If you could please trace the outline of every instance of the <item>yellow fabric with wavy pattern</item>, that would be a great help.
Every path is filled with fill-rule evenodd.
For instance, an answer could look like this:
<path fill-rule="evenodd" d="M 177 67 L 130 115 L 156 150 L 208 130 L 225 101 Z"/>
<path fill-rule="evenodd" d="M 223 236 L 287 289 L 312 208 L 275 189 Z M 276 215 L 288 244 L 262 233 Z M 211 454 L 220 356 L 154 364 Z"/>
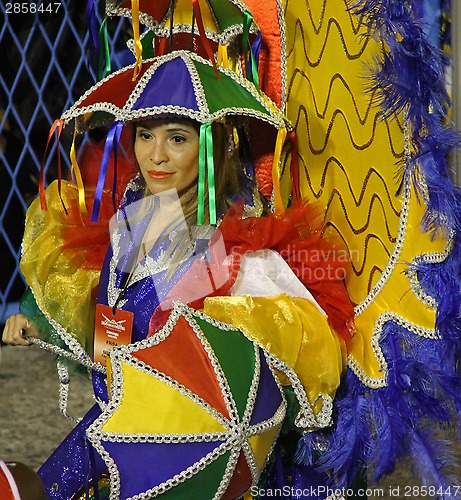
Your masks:
<path fill-rule="evenodd" d="M 330 328 L 325 316 L 307 299 L 288 297 L 285 293 L 276 297 L 253 297 L 247 296 L 225 297 L 212 297 L 205 299 L 203 312 L 210 317 L 237 327 L 250 339 L 268 351 L 293 369 L 304 387 L 310 403 L 313 405 L 319 394 L 327 394 L 333 397 L 339 384 L 341 375 L 345 366 L 344 346 L 337 336 Z"/>
<path fill-rule="evenodd" d="M 283 0 L 286 24 L 286 88 L 287 92 L 286 105 L 288 118 L 296 125 L 299 148 L 301 195 L 321 204 L 325 209 L 326 234 L 338 237 L 344 242 L 351 255 L 351 269 L 346 279 L 347 288 L 353 302 L 357 304 L 356 315 L 357 333 L 352 341 L 349 365 L 365 384 L 377 387 L 385 384 L 387 366 L 380 349 L 379 338 L 385 319 L 393 319 L 420 336 L 434 336 L 435 312 L 419 289 L 416 278 L 405 274 L 409 263 L 427 253 L 432 260 L 440 261 L 446 257 L 447 240 L 433 238 L 421 231 L 420 222 L 426 207 L 424 201 L 416 198 L 414 190 L 409 186 L 407 200 L 404 193 L 396 194 L 400 181 L 397 162 L 404 158 L 404 118 L 400 116 L 388 121 L 382 118 L 375 95 L 364 91 L 365 78 L 375 55 L 386 49 L 376 38 L 365 36 L 366 29 L 351 11 L 347 0 Z M 288 189 L 287 172 L 283 184 Z M 419 184 L 424 187 L 424 179 L 418 179 Z"/>

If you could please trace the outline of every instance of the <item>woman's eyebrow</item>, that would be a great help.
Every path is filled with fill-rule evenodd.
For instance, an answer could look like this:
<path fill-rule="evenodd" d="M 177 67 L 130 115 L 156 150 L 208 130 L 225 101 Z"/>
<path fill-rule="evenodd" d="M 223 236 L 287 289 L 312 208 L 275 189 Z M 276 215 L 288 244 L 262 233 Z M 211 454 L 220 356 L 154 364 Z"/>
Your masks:
<path fill-rule="evenodd" d="M 174 127 L 169 127 L 166 129 L 170 132 L 181 132 L 189 134 L 192 132 L 190 130 L 179 127 L 172 126 Z"/>
<path fill-rule="evenodd" d="M 169 132 L 181 132 L 186 134 L 190 134 L 191 132 L 192 131 L 186 128 L 183 128 L 179 125 L 177 126 L 173 124 L 171 127 L 167 127 L 166 130 Z M 144 130 L 150 132 L 151 132 L 156 128 L 154 127 L 145 126 L 141 125 L 136 126 L 136 131 L 140 130 Z"/>

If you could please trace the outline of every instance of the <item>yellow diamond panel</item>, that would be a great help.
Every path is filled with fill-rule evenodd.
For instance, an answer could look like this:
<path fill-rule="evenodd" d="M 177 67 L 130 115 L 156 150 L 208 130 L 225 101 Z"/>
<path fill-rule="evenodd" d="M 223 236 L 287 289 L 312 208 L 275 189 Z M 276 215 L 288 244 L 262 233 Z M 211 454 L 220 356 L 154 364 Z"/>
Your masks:
<path fill-rule="evenodd" d="M 215 420 L 213 416 L 186 396 L 164 382 L 124 362 L 122 364 L 123 390 L 121 402 L 118 408 L 101 429 L 107 432 L 134 434 L 185 434 L 225 432 L 225 428 Z"/>

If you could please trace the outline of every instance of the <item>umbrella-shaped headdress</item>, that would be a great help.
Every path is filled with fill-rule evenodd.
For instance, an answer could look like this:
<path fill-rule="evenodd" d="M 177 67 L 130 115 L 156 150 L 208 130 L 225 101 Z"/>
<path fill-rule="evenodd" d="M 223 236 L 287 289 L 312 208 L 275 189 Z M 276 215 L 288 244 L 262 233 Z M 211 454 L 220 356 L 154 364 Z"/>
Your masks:
<path fill-rule="evenodd" d="M 62 115 L 65 125 L 75 118 L 77 131 L 82 132 L 91 128 L 118 121 L 127 122 L 150 118 L 167 114 L 173 114 L 191 118 L 201 123 L 209 123 L 231 116 L 243 116 L 252 117 L 272 124 L 277 128 L 285 127 L 287 123 L 285 118 L 274 104 L 263 94 L 257 91 L 253 85 L 232 71 L 219 67 L 219 79 L 215 74 L 211 63 L 192 52 L 186 51 L 176 51 L 166 55 L 144 61 L 139 79 L 134 82 L 131 77 L 132 65 L 115 72 L 89 89 L 73 106 Z"/>
<path fill-rule="evenodd" d="M 111 379 L 111 397 L 107 407 L 86 433 L 107 464 L 111 478 L 111 499 L 126 498 L 153 498 L 161 494 L 174 498 L 198 498 L 203 499 L 238 498 L 257 482 L 278 435 L 286 410 L 284 397 L 264 351 L 233 327 L 216 321 L 183 305 L 177 304 L 163 330 L 141 342 L 112 349 L 110 353 Z"/>
<path fill-rule="evenodd" d="M 143 61 L 138 80 L 132 80 L 133 65 L 124 68 L 112 74 L 92 87 L 60 118 L 61 127 L 75 119 L 76 132 L 83 132 L 91 128 L 104 125 L 111 125 L 106 142 L 106 152 L 99 176 L 93 212 L 93 221 L 97 218 L 110 151 L 116 152 L 121 130 L 125 123 L 169 115 L 187 117 L 200 123 L 199 198 L 199 224 L 203 223 L 204 211 L 203 191 L 205 184 L 205 177 L 208 177 L 209 198 L 214 199 L 212 140 L 211 123 L 231 117 L 243 117 L 261 120 L 269 123 L 281 131 L 286 131 L 288 123 L 275 105 L 251 83 L 230 70 L 221 67 L 217 78 L 212 64 L 194 53 L 186 51 L 176 51 L 166 55 Z M 216 210 L 210 203 L 210 221 L 213 225 L 216 221 Z"/>

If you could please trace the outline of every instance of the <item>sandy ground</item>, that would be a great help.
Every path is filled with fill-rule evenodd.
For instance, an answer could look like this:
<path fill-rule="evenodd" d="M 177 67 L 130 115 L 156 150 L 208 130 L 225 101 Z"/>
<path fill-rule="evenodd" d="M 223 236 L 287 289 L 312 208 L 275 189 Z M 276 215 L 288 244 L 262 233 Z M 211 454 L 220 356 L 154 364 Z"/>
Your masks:
<path fill-rule="evenodd" d="M 53 354 L 35 347 L 3 347 L 1 351 L 0 382 L 1 391 L 0 398 L 0 456 L 2 460 L 14 460 L 23 462 L 35 469 L 39 467 L 74 426 L 73 422 L 62 415 L 59 409 L 59 383 Z M 69 408 L 68 413 L 75 417 L 81 417 L 93 403 L 90 383 L 82 377 L 73 377 L 70 386 Z"/>
<path fill-rule="evenodd" d="M 58 403 L 59 385 L 52 354 L 33 347 L 2 347 L 1 352 L 0 377 L 0 459 L 7 461 L 22 461 L 36 470 L 73 427 L 73 423 L 60 414 Z M 369 485 L 370 491 L 369 500 L 398 498 L 428 499 L 433 497 L 418 489 L 418 482 L 409 466 L 401 465 L 393 474 L 376 485 Z M 71 384 L 69 407 L 69 414 L 80 418 L 93 403 L 91 387 L 88 381 L 79 377 L 73 377 Z M 458 461 L 461 465 L 461 448 L 458 448 Z"/>

